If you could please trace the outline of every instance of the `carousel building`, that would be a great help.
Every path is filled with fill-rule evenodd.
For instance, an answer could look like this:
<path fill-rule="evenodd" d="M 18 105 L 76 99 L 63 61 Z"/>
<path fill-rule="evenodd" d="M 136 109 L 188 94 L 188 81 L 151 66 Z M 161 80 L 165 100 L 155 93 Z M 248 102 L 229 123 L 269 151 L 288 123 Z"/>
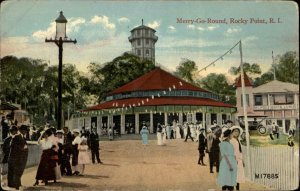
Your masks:
<path fill-rule="evenodd" d="M 118 132 L 122 134 L 133 133 L 137 134 L 141 129 L 142 122 L 145 122 L 151 133 L 156 133 L 156 128 L 158 123 L 163 124 L 171 124 L 175 122 L 182 124 L 185 122 L 193 123 L 200 122 L 208 127 L 216 120 L 218 124 L 222 124 L 226 119 L 232 119 L 232 115 L 236 112 L 236 107 L 222 102 L 218 101 L 218 96 L 208 91 L 188 83 L 181 79 L 158 67 L 131 82 L 114 90 L 108 94 L 103 102 L 97 105 L 82 110 L 80 115 L 72 119 L 72 126 L 75 128 L 82 128 L 89 129 L 96 126 L 98 132 L 109 127 L 113 127 Z"/>
<path fill-rule="evenodd" d="M 102 103 L 83 110 L 69 121 L 67 125 L 74 128 L 82 128 L 89 129 L 96 126 L 99 134 L 102 130 L 111 127 L 122 134 L 131 133 L 140 133 L 143 120 L 148 127 L 151 133 L 156 133 L 156 128 L 158 123 L 163 124 L 181 123 L 186 122 L 192 123 L 200 122 L 209 126 L 215 121 L 220 124 L 228 119 L 232 119 L 232 115 L 236 112 L 236 107 L 232 105 L 226 104 L 218 101 L 218 96 L 208 91 L 188 83 L 181 79 L 172 75 L 159 67 L 156 67 L 155 69 L 134 80 L 123 86 L 116 89 L 108 94 Z M 155 34 L 156 30 L 144 25 L 142 20 L 142 25 L 131 30 L 131 35 L 128 39 L 132 47 L 132 53 L 144 59 L 151 59 L 155 64 L 155 44 L 159 38 Z"/>

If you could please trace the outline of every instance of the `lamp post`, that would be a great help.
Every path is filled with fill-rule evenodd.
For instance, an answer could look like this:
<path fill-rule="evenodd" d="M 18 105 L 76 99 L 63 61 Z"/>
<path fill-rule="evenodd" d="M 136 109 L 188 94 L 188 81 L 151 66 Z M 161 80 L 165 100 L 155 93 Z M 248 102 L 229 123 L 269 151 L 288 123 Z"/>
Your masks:
<path fill-rule="evenodd" d="M 76 40 L 68 39 L 66 35 L 66 23 L 68 22 L 66 18 L 64 16 L 62 11 L 61 10 L 59 17 L 55 20 L 56 24 L 56 35 L 54 41 L 52 38 L 48 39 L 46 37 L 45 42 L 54 42 L 59 48 L 59 54 L 58 58 L 59 58 L 58 77 L 58 101 L 57 120 L 57 129 L 61 129 L 62 127 L 62 63 L 63 43 L 72 43 L 76 44 L 77 42 Z"/>

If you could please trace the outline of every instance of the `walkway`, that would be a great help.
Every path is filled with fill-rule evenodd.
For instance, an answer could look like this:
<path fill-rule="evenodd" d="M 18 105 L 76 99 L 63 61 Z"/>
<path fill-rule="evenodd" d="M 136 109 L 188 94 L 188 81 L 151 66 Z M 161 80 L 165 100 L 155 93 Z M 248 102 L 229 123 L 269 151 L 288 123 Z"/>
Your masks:
<path fill-rule="evenodd" d="M 105 164 L 87 165 L 85 175 L 83 176 L 64 177 L 57 183 L 51 183 L 46 187 L 42 185 L 33 188 L 34 179 L 36 171 L 36 167 L 30 168 L 26 170 L 22 178 L 22 182 L 26 190 L 74 190 L 78 191 L 83 190 L 105 190 L 109 191 L 122 190 L 134 191 L 159 190 L 187 191 L 212 190 L 221 190 L 216 184 L 216 173 L 210 174 L 208 166 L 201 166 L 197 164 L 198 156 L 197 143 L 190 140 L 187 143 L 182 140 L 169 140 L 167 146 L 156 146 L 156 140 L 150 140 L 149 146 L 143 146 L 139 140 L 117 140 L 113 141 L 101 141 L 101 159 Z M 241 185 L 241 190 L 262 190 L 267 188 L 248 182 Z M 207 164 L 208 156 L 205 159 Z"/>

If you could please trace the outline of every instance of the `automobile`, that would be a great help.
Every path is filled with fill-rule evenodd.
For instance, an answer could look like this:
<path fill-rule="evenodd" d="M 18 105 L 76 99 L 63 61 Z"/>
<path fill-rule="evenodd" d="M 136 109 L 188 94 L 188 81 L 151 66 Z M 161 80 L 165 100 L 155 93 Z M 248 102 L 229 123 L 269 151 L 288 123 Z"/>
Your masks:
<path fill-rule="evenodd" d="M 248 127 L 249 131 L 252 130 L 256 130 L 262 135 L 267 133 L 266 120 L 269 118 L 266 116 L 248 116 Z M 245 117 L 242 116 L 238 117 L 238 121 L 241 128 L 245 129 L 245 125 L 244 118 Z"/>

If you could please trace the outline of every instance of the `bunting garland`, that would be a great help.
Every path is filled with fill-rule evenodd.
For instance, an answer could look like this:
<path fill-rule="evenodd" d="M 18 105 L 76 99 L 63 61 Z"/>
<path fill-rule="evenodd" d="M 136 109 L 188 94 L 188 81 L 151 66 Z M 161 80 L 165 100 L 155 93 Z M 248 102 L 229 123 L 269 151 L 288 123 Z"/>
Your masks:
<path fill-rule="evenodd" d="M 215 63 L 220 60 L 224 60 L 224 56 L 226 56 L 228 54 L 232 54 L 234 48 L 239 45 L 241 41 L 238 42 L 232 47 L 227 51 L 219 57 L 209 64 L 207 65 L 203 68 L 197 71 L 197 73 L 199 73 L 204 70 L 204 71 L 211 66 L 215 66 Z"/>

